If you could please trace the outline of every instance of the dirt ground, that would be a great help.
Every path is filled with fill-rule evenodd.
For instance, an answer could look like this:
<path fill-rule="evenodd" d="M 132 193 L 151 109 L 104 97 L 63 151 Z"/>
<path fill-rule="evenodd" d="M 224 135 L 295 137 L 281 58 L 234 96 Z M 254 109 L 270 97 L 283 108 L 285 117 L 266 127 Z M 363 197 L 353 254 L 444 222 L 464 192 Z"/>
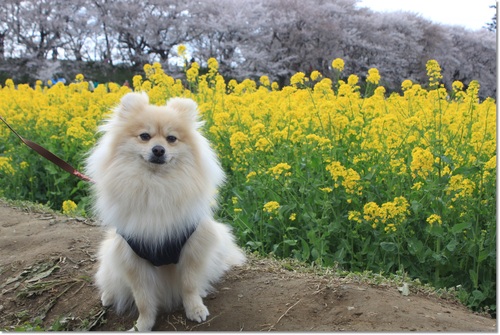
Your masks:
<path fill-rule="evenodd" d="M 250 257 L 247 264 L 231 271 L 216 287 L 217 291 L 204 299 L 211 314 L 206 322 L 200 324 L 186 320 L 182 308 L 170 313 L 164 312 L 159 315 L 154 330 L 241 331 L 421 331 L 429 332 L 444 331 L 460 332 L 467 331 L 496 332 L 496 320 L 472 313 L 455 301 L 413 289 L 408 296 L 403 296 L 395 285 L 388 284 L 378 285 L 367 284 L 359 280 L 336 276 L 327 272 L 317 273 L 290 268 L 290 263 Z M 102 235 L 102 230 L 89 221 L 73 219 L 47 212 L 25 208 L 15 208 L 0 201 L 0 330 L 29 330 L 33 329 L 72 330 L 125 330 L 131 328 L 136 317 L 134 314 L 119 316 L 112 310 L 102 308 L 97 291 L 92 282 L 96 267 L 95 252 Z"/>

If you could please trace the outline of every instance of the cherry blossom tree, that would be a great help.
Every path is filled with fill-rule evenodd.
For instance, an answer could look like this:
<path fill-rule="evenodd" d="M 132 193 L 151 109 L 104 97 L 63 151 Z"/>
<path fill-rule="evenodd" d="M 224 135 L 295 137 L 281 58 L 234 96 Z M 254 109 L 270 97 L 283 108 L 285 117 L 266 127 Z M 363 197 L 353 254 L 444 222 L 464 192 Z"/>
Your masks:
<path fill-rule="evenodd" d="M 203 65 L 209 57 L 218 59 L 220 72 L 227 77 L 239 79 L 250 78 L 256 79 L 264 74 L 281 84 L 287 84 L 290 77 L 298 71 L 308 74 L 313 70 L 319 70 L 325 77 L 331 74 L 331 60 L 342 57 L 345 62 L 344 75 L 353 74 L 363 77 L 372 66 L 379 70 L 382 77 L 381 83 L 391 90 L 397 90 L 404 79 L 411 79 L 420 82 L 427 82 L 425 64 L 430 59 L 435 59 L 440 63 L 448 88 L 455 79 L 466 83 L 478 78 L 482 86 L 481 95 L 496 96 L 496 45 L 495 34 L 487 29 L 472 31 L 459 26 L 446 26 L 431 22 L 415 14 L 405 12 L 381 13 L 361 7 L 358 0 L 256 0 L 252 1 L 230 0 L 94 0 L 4 0 L 0 10 L 0 59 L 20 57 L 43 60 L 50 59 L 93 60 L 113 64 L 123 63 L 139 68 L 147 62 L 160 61 L 166 70 L 175 71 L 177 67 L 170 62 L 179 44 L 188 46 L 189 56 Z"/>

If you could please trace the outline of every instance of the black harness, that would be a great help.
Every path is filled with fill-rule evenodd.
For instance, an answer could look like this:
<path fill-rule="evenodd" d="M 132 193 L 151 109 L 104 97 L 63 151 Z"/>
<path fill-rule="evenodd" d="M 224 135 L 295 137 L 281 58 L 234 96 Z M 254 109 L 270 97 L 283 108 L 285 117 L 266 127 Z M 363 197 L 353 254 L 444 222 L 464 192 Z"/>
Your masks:
<path fill-rule="evenodd" d="M 155 266 L 159 266 L 178 263 L 182 249 L 189 238 L 196 229 L 195 225 L 183 234 L 166 240 L 160 245 L 151 246 L 147 241 L 138 240 L 131 237 L 127 237 L 121 234 L 122 238 L 126 241 L 133 251 L 140 257 L 150 262 Z"/>

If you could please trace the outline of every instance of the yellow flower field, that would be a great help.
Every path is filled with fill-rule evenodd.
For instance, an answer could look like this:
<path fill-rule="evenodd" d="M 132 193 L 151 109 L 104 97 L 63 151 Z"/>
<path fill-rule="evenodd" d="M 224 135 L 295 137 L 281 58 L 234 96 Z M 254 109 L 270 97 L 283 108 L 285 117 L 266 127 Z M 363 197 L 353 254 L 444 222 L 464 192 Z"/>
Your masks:
<path fill-rule="evenodd" d="M 220 193 L 219 217 L 233 226 L 240 243 L 252 251 L 284 257 L 291 257 L 325 266 L 336 264 L 347 270 L 402 271 L 438 286 L 463 286 L 461 297 L 469 306 L 494 308 L 496 261 L 496 107 L 494 99 L 478 100 L 479 83 L 454 82 L 450 92 L 442 86 L 440 65 L 432 59 L 427 65 L 429 83 L 402 82 L 401 93 L 388 93 L 382 85 L 384 76 L 376 69 L 369 69 L 365 80 L 343 73 L 344 60 L 334 59 L 329 75 L 314 71 L 308 76 L 299 72 L 290 79 L 290 85 L 280 88 L 265 75 L 258 80 L 227 81 L 219 74 L 217 61 L 210 58 L 206 72 L 195 62 L 187 68 L 185 80 L 175 79 L 166 74 L 159 64 L 145 65 L 144 76 L 133 77 L 133 90 L 147 92 L 153 104 L 162 104 L 172 96 L 185 96 L 196 100 L 205 121 L 204 130 L 216 149 L 228 176 L 227 183 Z M 0 113 L 21 135 L 39 143 L 80 169 L 85 154 L 94 143 L 96 126 L 108 112 L 130 88 L 111 83 L 98 85 L 92 92 L 83 75 L 78 75 L 73 84 L 47 87 L 38 82 L 34 88 L 8 80 L 0 90 Z M 69 175 L 21 145 L 6 127 L 0 127 L 0 196 L 48 203 L 54 208 L 82 215 L 89 210 L 87 184 Z"/>

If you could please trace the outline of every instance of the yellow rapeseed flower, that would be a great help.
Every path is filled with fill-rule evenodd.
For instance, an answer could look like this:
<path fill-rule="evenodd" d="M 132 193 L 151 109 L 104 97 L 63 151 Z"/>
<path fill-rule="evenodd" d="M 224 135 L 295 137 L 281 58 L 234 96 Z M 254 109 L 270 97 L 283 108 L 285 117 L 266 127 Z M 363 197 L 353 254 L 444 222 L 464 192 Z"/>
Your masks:
<path fill-rule="evenodd" d="M 387 233 L 393 232 L 397 231 L 396 225 L 391 223 L 389 224 L 388 224 L 384 227 L 384 231 Z"/>
<path fill-rule="evenodd" d="M 0 171 L 3 171 L 5 174 L 10 175 L 14 175 L 15 173 L 15 171 L 11 164 L 12 160 L 10 157 L 1 157 L 0 155 Z"/>
<path fill-rule="evenodd" d="M 421 182 L 416 182 L 416 184 L 415 182 L 411 188 L 413 190 L 420 190 L 423 185 L 423 183 Z"/>
<path fill-rule="evenodd" d="M 365 204 L 363 208 L 363 219 L 369 222 L 372 221 L 376 223 L 379 221 L 378 218 L 380 207 L 374 202 L 370 202 L 366 204 Z"/>
<path fill-rule="evenodd" d="M 180 44 L 177 48 L 177 53 L 179 57 L 184 57 L 186 56 L 186 52 L 187 50 L 186 46 L 182 44 Z"/>
<path fill-rule="evenodd" d="M 332 178 L 335 183 L 335 189 L 341 185 L 345 187 L 346 193 L 351 194 L 356 193 L 360 195 L 362 188 L 358 183 L 361 179 L 359 174 L 351 168 L 347 169 L 338 161 L 334 161 L 326 166 L 326 170 L 330 172 Z M 339 185 L 339 179 L 341 180 Z"/>
<path fill-rule="evenodd" d="M 466 177 L 465 179 L 463 175 L 458 174 L 451 177 L 449 181 L 448 186 L 445 193 L 449 195 L 454 194 L 452 201 L 458 200 L 459 198 L 472 197 L 474 190 L 476 186 L 474 182 Z"/>
<path fill-rule="evenodd" d="M 218 70 L 219 66 L 218 61 L 214 58 L 209 58 L 207 62 L 208 64 L 209 73 L 216 73 Z"/>
<path fill-rule="evenodd" d="M 403 91 L 409 90 L 413 85 L 412 81 L 408 79 L 402 82 L 401 87 Z"/>
<path fill-rule="evenodd" d="M 441 68 L 439 64 L 436 60 L 429 60 L 426 64 L 427 75 L 428 75 L 430 83 L 430 88 L 435 88 L 439 85 L 439 81 L 444 77 L 441 75 Z"/>
<path fill-rule="evenodd" d="M 358 183 L 361 179 L 359 174 L 354 170 L 350 168 L 345 171 L 345 173 L 343 177 L 342 186 L 344 186 L 346 193 L 350 194 L 354 194 L 355 192 L 359 195 L 361 195 L 362 186 L 358 185 Z"/>
<path fill-rule="evenodd" d="M 254 171 L 251 171 L 251 172 L 247 174 L 246 178 L 246 182 L 249 182 L 251 179 L 252 178 L 256 176 L 258 174 Z"/>
<path fill-rule="evenodd" d="M 246 144 L 248 140 L 248 136 L 242 132 L 240 131 L 235 133 L 230 137 L 230 144 L 233 149 L 240 149 L 243 147 L 242 146 Z"/>
<path fill-rule="evenodd" d="M 377 85 L 379 82 L 381 78 L 378 69 L 374 68 L 370 68 L 368 71 L 368 75 L 366 81 L 375 85 Z"/>
<path fill-rule="evenodd" d="M 496 169 L 497 164 L 496 163 L 496 155 L 493 155 L 489 161 L 485 163 L 484 168 L 485 170 Z"/>
<path fill-rule="evenodd" d="M 344 63 L 343 59 L 339 58 L 337 58 L 332 61 L 332 68 L 338 70 L 340 72 L 342 72 L 344 69 L 345 64 Z"/>
<path fill-rule="evenodd" d="M 259 82 L 264 86 L 268 87 L 272 84 L 271 83 L 268 76 L 262 76 L 259 78 Z"/>
<path fill-rule="evenodd" d="M 437 224 L 442 225 L 442 220 L 441 216 L 440 216 L 436 214 L 431 214 L 426 220 L 426 222 L 430 224 L 431 226 L 435 223 L 439 223 Z"/>
<path fill-rule="evenodd" d="M 362 221 L 361 218 L 361 213 L 358 211 L 349 211 L 348 214 L 348 219 L 349 221 L 353 221 L 359 223 Z"/>
<path fill-rule="evenodd" d="M 196 81 L 198 77 L 199 73 L 199 65 L 197 62 L 193 62 L 191 65 L 191 66 L 186 72 L 186 77 L 187 81 L 192 83 Z"/>
<path fill-rule="evenodd" d="M 452 83 L 452 87 L 454 91 L 462 91 L 464 87 L 464 84 L 460 81 L 455 81 Z"/>
<path fill-rule="evenodd" d="M 10 79 L 6 79 L 5 84 L 6 87 L 13 88 L 15 87 L 14 81 L 13 80 L 9 78 Z"/>
<path fill-rule="evenodd" d="M 291 167 L 289 164 L 285 163 L 280 163 L 273 167 L 268 169 L 268 172 L 274 176 L 277 180 L 283 173 L 286 176 L 292 175 L 290 174 L 292 173 L 287 171 L 291 169 Z"/>
<path fill-rule="evenodd" d="M 478 81 L 476 80 L 472 80 L 469 84 L 469 85 L 466 92 L 468 97 L 473 100 L 477 100 L 478 96 L 479 88 L 480 90 L 480 85 Z"/>
<path fill-rule="evenodd" d="M 132 80 L 134 90 L 136 91 L 140 91 L 141 89 L 143 79 L 141 75 L 135 75 Z"/>
<path fill-rule="evenodd" d="M 322 76 L 320 72 L 315 70 L 316 71 L 312 71 L 310 75 L 310 79 L 314 81 L 315 81 L 321 78 Z"/>
<path fill-rule="evenodd" d="M 291 77 L 290 81 L 290 85 L 294 85 L 295 86 L 300 84 L 304 84 L 307 79 L 307 78 L 303 72 L 297 72 Z"/>
<path fill-rule="evenodd" d="M 76 203 L 71 200 L 67 200 L 63 202 L 62 207 L 62 212 L 67 215 L 70 215 L 75 214 L 77 207 Z"/>
<path fill-rule="evenodd" d="M 337 161 L 335 161 L 330 163 L 330 164 L 326 166 L 326 170 L 330 172 L 332 178 L 335 183 L 335 188 L 336 188 L 340 185 L 338 184 L 337 183 L 338 179 L 346 174 L 346 170 L 345 167 L 343 167 L 341 163 Z"/>
<path fill-rule="evenodd" d="M 278 209 L 280 208 L 280 204 L 278 202 L 274 201 L 269 201 L 271 202 L 267 202 L 263 207 L 264 212 L 270 213 L 273 214 L 277 213 Z"/>
<path fill-rule="evenodd" d="M 412 151 L 412 161 L 410 166 L 412 173 L 413 178 L 419 176 L 425 179 L 428 177 L 433 168 L 434 160 L 434 156 L 428 149 L 424 149 L 419 147 L 415 147 Z"/>
<path fill-rule="evenodd" d="M 359 80 L 359 77 L 357 75 L 351 74 L 348 78 L 347 84 L 353 87 L 356 86 Z"/>
<path fill-rule="evenodd" d="M 262 151 L 267 152 L 271 151 L 272 147 L 271 148 L 271 143 L 268 139 L 264 138 L 259 138 L 261 139 L 258 139 L 255 145 L 256 150 L 258 151 Z"/>

